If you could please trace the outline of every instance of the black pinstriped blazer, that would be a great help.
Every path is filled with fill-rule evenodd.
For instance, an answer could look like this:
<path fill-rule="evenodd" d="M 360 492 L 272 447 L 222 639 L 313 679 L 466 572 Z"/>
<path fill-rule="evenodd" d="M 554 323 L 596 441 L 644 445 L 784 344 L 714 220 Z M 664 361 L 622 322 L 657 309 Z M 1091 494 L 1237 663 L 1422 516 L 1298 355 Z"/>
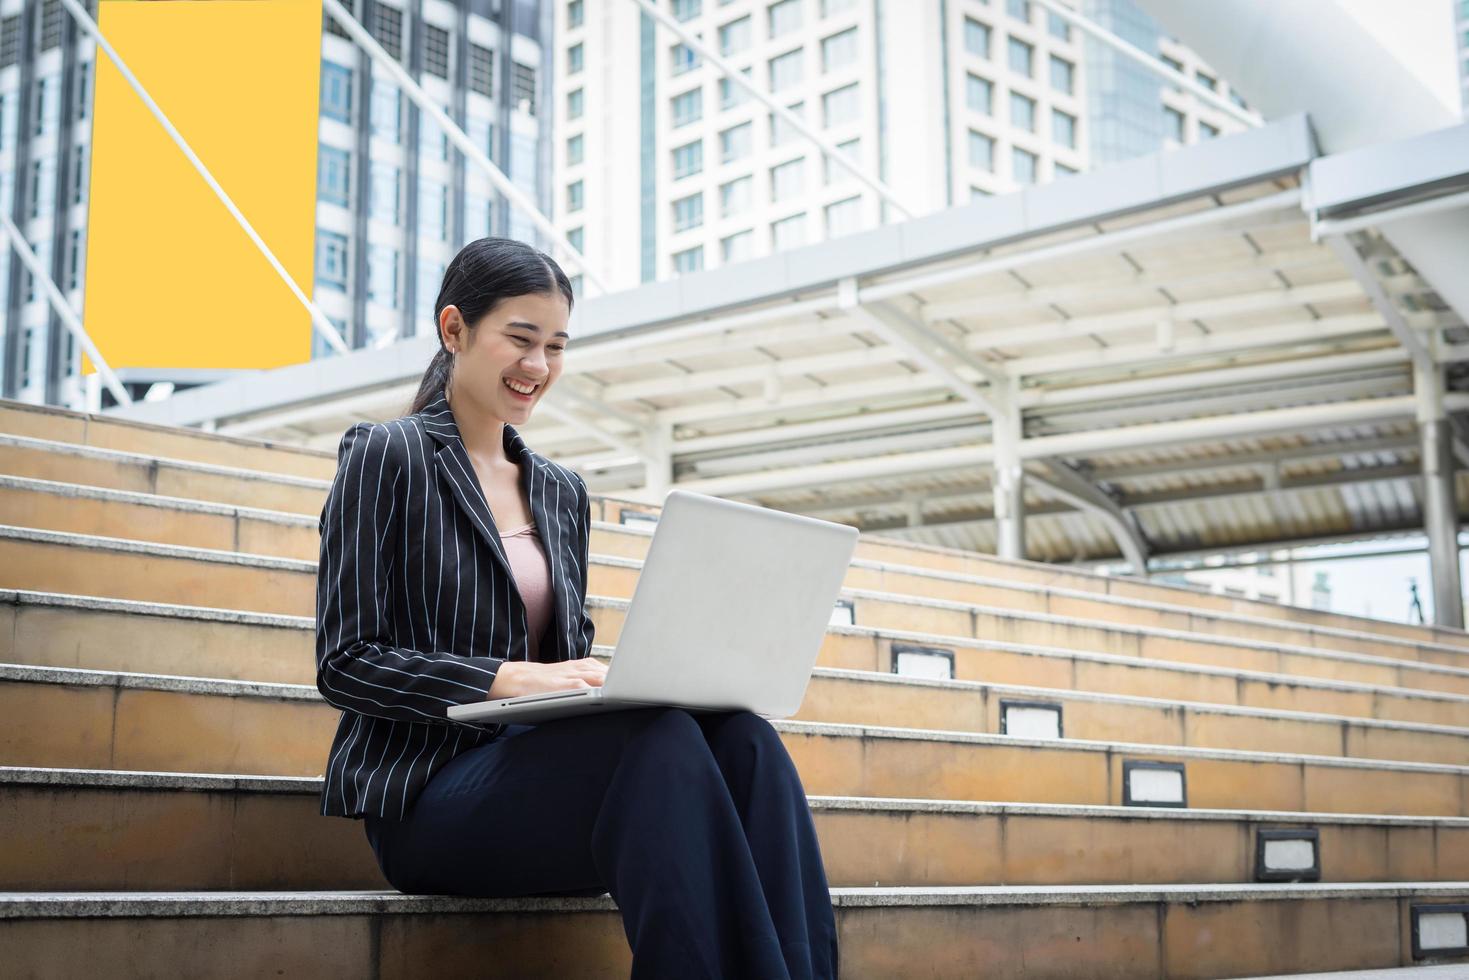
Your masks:
<path fill-rule="evenodd" d="M 431 776 L 459 752 L 485 743 L 502 731 L 449 721 L 448 706 L 483 701 L 502 662 L 528 657 L 527 615 L 490 511 L 443 391 L 422 412 L 383 423 L 358 423 L 345 432 L 338 450 L 339 465 L 320 518 L 321 541 L 317 583 L 316 685 L 325 700 L 343 711 L 324 771 L 321 815 L 401 819 Z M 590 523 L 589 498 L 581 476 L 530 451 L 514 428 L 504 425 L 506 457 L 520 464 L 521 484 L 548 557 L 554 597 L 552 618 L 540 648 L 540 660 L 559 661 L 589 656 L 595 628 L 585 611 Z"/>

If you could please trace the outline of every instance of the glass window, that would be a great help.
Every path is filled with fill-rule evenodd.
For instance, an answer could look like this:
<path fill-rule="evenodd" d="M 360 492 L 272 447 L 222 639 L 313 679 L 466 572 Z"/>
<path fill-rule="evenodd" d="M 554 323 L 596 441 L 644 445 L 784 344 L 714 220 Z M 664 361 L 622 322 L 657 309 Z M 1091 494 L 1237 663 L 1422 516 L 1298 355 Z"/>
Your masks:
<path fill-rule="evenodd" d="M 536 115 L 536 68 L 512 60 L 511 94 L 513 107 L 532 116 Z"/>
<path fill-rule="evenodd" d="M 1036 127 L 1035 113 L 1036 107 L 1035 101 L 1019 93 L 1012 92 L 1010 96 L 1010 121 L 1013 126 L 1023 129 L 1028 132 L 1034 132 Z"/>
<path fill-rule="evenodd" d="M 718 31 L 719 44 L 721 53 L 726 56 L 735 54 L 748 48 L 752 42 L 752 18 L 748 15 L 721 26 Z"/>
<path fill-rule="evenodd" d="M 772 223 L 771 227 L 773 247 L 777 250 L 782 250 L 798 246 L 805 243 L 805 213 L 800 213 Z"/>
<path fill-rule="evenodd" d="M 1218 80 L 1213 76 L 1202 71 L 1196 71 L 1195 78 L 1199 84 L 1208 89 L 1217 91 L 1218 85 Z"/>
<path fill-rule="evenodd" d="M 823 39 L 821 45 L 824 72 L 831 72 L 856 62 L 858 50 L 858 33 L 855 27 Z"/>
<path fill-rule="evenodd" d="M 721 254 L 722 262 L 726 264 L 745 260 L 751 257 L 753 253 L 753 231 L 746 230 L 721 239 Z"/>
<path fill-rule="evenodd" d="M 703 222 L 703 195 L 701 191 L 673 201 L 674 231 L 682 231 L 701 226 Z"/>
<path fill-rule="evenodd" d="M 798 48 L 770 60 L 768 65 L 769 73 L 769 88 L 773 93 L 798 84 L 803 80 L 803 48 Z"/>
<path fill-rule="evenodd" d="M 347 151 L 323 145 L 319 149 L 318 196 L 320 200 L 346 207 L 348 206 L 349 196 L 350 157 Z"/>
<path fill-rule="evenodd" d="M 773 38 L 799 28 L 802 23 L 801 8 L 803 0 L 781 0 L 768 7 L 769 26 L 770 30 L 769 36 Z"/>
<path fill-rule="evenodd" d="M 74 157 L 71 200 L 73 204 L 83 204 L 86 188 L 86 182 L 88 174 L 86 163 L 87 144 L 77 145 Z"/>
<path fill-rule="evenodd" d="M 673 178 L 677 179 L 696 174 L 702 171 L 702 151 L 703 145 L 702 138 L 672 149 L 673 163 Z"/>
<path fill-rule="evenodd" d="M 395 85 L 381 80 L 374 80 L 372 84 L 371 104 L 370 108 L 372 135 L 396 144 L 401 142 L 401 93 Z"/>
<path fill-rule="evenodd" d="M 1185 135 L 1185 118 L 1182 112 L 1170 107 L 1164 106 L 1164 112 L 1166 124 L 1166 134 L 1179 143 L 1183 143 Z"/>
<path fill-rule="evenodd" d="M 350 123 L 352 79 L 352 69 L 324 60 L 321 66 L 320 89 L 321 100 L 320 111 L 323 116 L 346 123 Z"/>
<path fill-rule="evenodd" d="M 861 230 L 861 196 L 854 196 L 825 206 L 826 238 L 835 238 Z"/>
<path fill-rule="evenodd" d="M 584 156 L 584 134 L 577 134 L 567 138 L 566 149 L 566 161 L 568 166 L 574 166 L 583 162 Z"/>
<path fill-rule="evenodd" d="M 699 245 L 673 254 L 674 271 L 680 274 L 698 271 L 703 269 L 703 246 Z"/>
<path fill-rule="evenodd" d="M 420 234 L 437 241 L 448 241 L 448 189 L 446 185 L 435 180 L 421 179 L 419 186 L 419 212 L 418 217 Z"/>
<path fill-rule="evenodd" d="M 1012 17 L 1027 23 L 1030 21 L 1031 13 L 1031 6 L 1028 0 L 1007 0 L 1006 10 L 1008 14 Z"/>
<path fill-rule="evenodd" d="M 470 91 L 488 98 L 493 98 L 494 51 L 471 42 L 468 46 L 469 54 L 467 76 Z"/>
<path fill-rule="evenodd" d="M 1038 157 L 1033 153 L 1016 147 L 1012 149 L 1012 177 L 1017 183 L 1030 184 L 1036 181 L 1038 165 Z"/>
<path fill-rule="evenodd" d="M 446 132 L 428 113 L 420 111 L 419 115 L 420 121 L 419 130 L 421 155 L 423 159 L 445 161 L 450 159 L 449 151 L 451 146 Z M 450 107 L 440 106 L 447 116 L 450 112 Z"/>
<path fill-rule="evenodd" d="M 494 127 L 488 118 L 470 112 L 464 124 L 466 134 L 472 143 L 493 161 L 497 155 L 494 144 Z"/>
<path fill-rule="evenodd" d="M 1008 63 L 1011 70 L 1029 77 L 1032 75 L 1033 63 L 1033 49 L 1031 45 L 1016 38 L 1008 38 Z"/>
<path fill-rule="evenodd" d="M 673 0 L 673 15 L 680 21 L 685 21 L 695 18 L 701 13 L 702 0 Z"/>
<path fill-rule="evenodd" d="M 37 80 L 35 99 L 35 124 L 33 130 L 33 136 L 42 136 L 54 131 L 59 122 L 59 113 L 60 81 L 59 74 L 54 73 Z"/>
<path fill-rule="evenodd" d="M 566 236 L 569 243 L 576 251 L 583 253 L 585 252 L 584 238 L 585 234 L 584 228 L 578 227 L 567 232 Z"/>
<path fill-rule="evenodd" d="M 701 61 L 693 49 L 682 43 L 677 43 L 670 50 L 671 63 L 670 72 L 673 77 L 697 68 Z"/>
<path fill-rule="evenodd" d="M 399 168 L 381 161 L 373 160 L 370 165 L 370 216 L 376 220 L 395 225 L 399 223 L 401 174 Z"/>
<path fill-rule="evenodd" d="M 782 117 L 770 112 L 770 146 L 774 148 L 785 144 L 799 135 L 795 127 Z M 795 103 L 788 107 L 791 112 L 804 122 L 804 101 Z"/>
<path fill-rule="evenodd" d="M 1052 113 L 1052 137 L 1055 142 L 1070 148 L 1076 148 L 1076 131 L 1077 121 L 1075 116 L 1053 108 Z"/>
<path fill-rule="evenodd" d="M 1062 41 L 1070 41 L 1071 35 L 1071 29 L 1069 23 L 1061 17 L 1053 12 L 1047 10 L 1047 30 L 1051 36 Z"/>
<path fill-rule="evenodd" d="M 573 120 L 580 119 L 584 113 L 584 89 L 579 88 L 568 93 L 567 98 L 567 116 L 568 120 Z"/>
<path fill-rule="evenodd" d="M 578 73 L 584 68 L 584 47 L 583 43 L 579 42 L 567 49 L 567 74 L 569 75 Z"/>
<path fill-rule="evenodd" d="M 464 234 L 467 242 L 493 234 L 492 208 L 489 199 L 483 195 L 466 192 L 464 200 Z"/>
<path fill-rule="evenodd" d="M 32 161 L 32 172 L 29 217 L 34 218 L 40 217 L 43 213 L 50 214 L 54 208 L 56 192 L 56 157 L 48 156 Z"/>
<path fill-rule="evenodd" d="M 444 79 L 449 78 L 449 32 L 432 24 L 424 23 L 423 28 L 422 43 L 423 69 L 427 74 Z"/>
<path fill-rule="evenodd" d="M 344 235 L 320 229 L 317 234 L 316 282 L 318 286 L 325 286 L 342 291 L 346 291 L 348 270 L 348 239 Z"/>
<path fill-rule="evenodd" d="M 983 170 L 992 172 L 994 168 L 994 153 L 995 141 L 993 137 L 971 130 L 968 134 L 968 157 L 970 166 Z"/>
<path fill-rule="evenodd" d="M 753 178 L 748 175 L 726 183 L 720 186 L 721 210 L 721 218 L 727 218 L 748 210 L 751 204 L 752 196 Z"/>
<path fill-rule="evenodd" d="M 672 114 L 672 127 L 677 128 L 695 122 L 702 118 L 702 88 L 695 88 L 673 97 L 671 104 Z"/>
<path fill-rule="evenodd" d="M 578 180 L 567 185 L 567 212 L 574 212 L 580 211 L 584 205 L 584 186 L 582 180 Z"/>
<path fill-rule="evenodd" d="M 0 68 L 8 67 L 19 63 L 21 15 L 17 14 L 0 20 Z"/>
<path fill-rule="evenodd" d="M 568 29 L 574 29 L 580 27 L 584 22 L 584 0 L 570 0 L 567 5 L 567 23 Z"/>
<path fill-rule="evenodd" d="M 1074 86 L 1074 68 L 1073 63 L 1053 55 L 1049 58 L 1050 76 L 1050 84 L 1054 89 L 1067 94 L 1072 94 Z"/>
<path fill-rule="evenodd" d="M 965 51 L 986 58 L 990 57 L 990 43 L 991 31 L 989 26 L 966 16 L 964 26 L 964 41 Z"/>
<path fill-rule="evenodd" d="M 986 115 L 991 115 L 993 111 L 993 85 L 989 80 L 970 73 L 966 78 L 966 104 L 969 109 Z"/>
<path fill-rule="evenodd" d="M 1160 55 L 1160 60 L 1168 67 L 1176 72 L 1183 73 L 1183 63 L 1177 59 L 1167 55 Z"/>
<path fill-rule="evenodd" d="M 837 180 L 854 179 L 851 171 L 837 163 L 830 157 L 823 154 L 824 179 L 826 184 L 830 184 Z M 860 164 L 860 139 L 855 138 L 836 145 L 843 157 L 855 164 Z"/>
<path fill-rule="evenodd" d="M 748 156 L 752 152 L 753 123 L 747 122 L 720 132 L 721 163 L 728 163 Z"/>
<path fill-rule="evenodd" d="M 1059 163 L 1055 163 L 1054 168 L 1056 178 L 1078 174 L 1078 170 L 1076 168 Z"/>
<path fill-rule="evenodd" d="M 398 308 L 399 278 L 399 259 L 397 250 L 385 245 L 373 244 L 368 248 L 368 300 L 391 309 Z"/>
<path fill-rule="evenodd" d="M 368 0 L 370 13 L 370 33 L 393 59 L 402 60 L 402 28 L 403 12 L 393 7 L 375 0 Z"/>
<path fill-rule="evenodd" d="M 441 289 L 444 272 L 444 264 L 422 254 L 417 261 L 416 307 L 416 316 L 419 322 L 427 325 L 433 322 L 434 304 Z M 413 328 L 417 333 L 417 322 Z"/>
<path fill-rule="evenodd" d="M 829 128 L 856 120 L 860 114 L 859 86 L 856 82 L 823 95 L 823 108 L 824 126 Z"/>
<path fill-rule="evenodd" d="M 1198 123 L 1199 137 L 1200 140 L 1213 138 L 1218 136 L 1220 131 L 1217 127 L 1205 122 L 1201 121 Z"/>
<path fill-rule="evenodd" d="M 791 199 L 800 195 L 804 189 L 804 181 L 805 159 L 802 157 L 770 168 L 771 200 L 777 202 Z"/>
<path fill-rule="evenodd" d="M 720 101 L 721 109 L 729 109 L 745 103 L 753 97 L 744 87 L 735 83 L 728 77 L 720 77 Z M 753 67 L 747 66 L 740 71 L 747 78 L 751 77 Z"/>
<path fill-rule="evenodd" d="M 823 17 L 829 17 L 841 12 L 855 7 L 857 0 L 821 0 L 821 10 L 820 15 Z"/>

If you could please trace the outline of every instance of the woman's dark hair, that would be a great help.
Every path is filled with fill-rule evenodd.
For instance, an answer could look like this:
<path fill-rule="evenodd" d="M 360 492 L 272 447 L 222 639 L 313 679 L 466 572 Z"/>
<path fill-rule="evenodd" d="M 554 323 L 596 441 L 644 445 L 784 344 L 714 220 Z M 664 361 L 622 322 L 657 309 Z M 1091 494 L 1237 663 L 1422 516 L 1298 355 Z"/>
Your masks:
<path fill-rule="evenodd" d="M 439 317 L 445 307 L 451 304 L 459 309 L 468 330 L 505 299 L 530 294 L 550 294 L 559 290 L 566 300 L 569 312 L 573 304 L 573 290 L 569 279 L 554 259 L 534 247 L 514 239 L 487 237 L 467 243 L 448 264 L 434 308 L 432 329 L 439 340 L 439 348 L 426 370 L 408 413 L 417 413 L 430 403 L 444 387 L 449 377 L 452 358 L 444 344 L 438 324 Z"/>

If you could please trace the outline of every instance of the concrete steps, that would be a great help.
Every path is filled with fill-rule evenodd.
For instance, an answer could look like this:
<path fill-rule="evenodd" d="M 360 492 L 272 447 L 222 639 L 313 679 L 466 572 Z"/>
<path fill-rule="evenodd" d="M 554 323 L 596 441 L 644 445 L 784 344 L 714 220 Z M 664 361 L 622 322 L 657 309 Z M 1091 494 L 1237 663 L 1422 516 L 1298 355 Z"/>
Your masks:
<path fill-rule="evenodd" d="M 901 888 L 832 888 L 844 977 L 969 977 L 1208 978 L 1272 972 L 1392 966 L 1410 963 L 1411 925 L 1426 907 L 1466 901 L 1469 883 L 1331 884 Z M 449 896 L 406 896 L 390 891 L 193 892 L 47 892 L 0 895 L 0 941 L 7 950 L 7 965 L 23 976 L 71 976 L 93 971 L 97 962 L 126 963 L 131 975 L 184 975 L 203 978 L 273 975 L 331 975 L 416 978 L 427 974 L 517 978 L 626 977 L 631 958 L 610 898 L 473 899 Z M 83 922 L 88 942 L 74 941 Z"/>
<path fill-rule="evenodd" d="M 982 576 L 858 558 L 845 576 L 848 588 L 960 602 L 1074 619 L 1158 628 L 1450 666 L 1469 668 L 1469 649 L 1446 643 L 1430 643 L 1342 628 L 1308 627 L 1263 617 L 1200 610 L 1148 600 L 1121 598 L 1063 586 L 1039 586 L 993 576 Z M 14 514 L 11 523 L 22 527 L 315 562 L 319 551 L 319 501 L 310 515 L 134 491 L 0 475 L 0 513 Z M 650 534 L 640 528 L 596 522 L 591 548 L 598 556 L 644 559 Z"/>
<path fill-rule="evenodd" d="M 842 597 L 853 604 L 856 622 L 885 629 L 917 631 L 951 637 L 982 637 L 988 640 L 1033 643 L 1159 660 L 1234 667 L 1294 675 L 1469 695 L 1469 667 L 1447 666 L 1161 628 L 1085 621 L 1070 617 L 844 587 Z M 218 608 L 229 606 L 260 612 L 311 617 L 315 611 L 316 562 L 0 525 L 0 588 L 27 588 L 59 593 L 164 602 Z M 624 600 L 633 593 L 642 563 L 634 559 L 593 554 L 589 562 L 590 595 Z M 601 603 L 593 613 L 599 640 L 616 642 L 626 604 Z"/>
<path fill-rule="evenodd" d="M 1315 863 L 1322 882 L 1469 881 L 1469 819 L 1229 810 L 1059 805 L 812 795 L 810 802 L 832 886 L 958 886 L 978 881 L 1008 885 L 1250 883 L 1260 871 L 1259 832 L 1314 832 Z M 30 767 L 0 767 L 0 829 L 13 855 L 0 869 L 0 891 L 95 890 L 388 888 L 356 822 L 319 817 L 320 777 L 285 777 Z"/>
<path fill-rule="evenodd" d="M 1184 664 L 1142 662 L 1133 657 L 858 627 L 830 626 L 818 660 L 820 667 L 892 676 L 895 649 L 945 649 L 953 654 L 955 675 L 962 681 L 1045 688 L 1054 691 L 1150 697 L 1155 699 L 1469 728 L 1469 696 Z M 0 590 L 0 663 L 314 684 L 314 617 L 291 617 L 169 604 L 62 595 L 22 590 Z M 587 604 L 595 619 L 604 606 L 619 606 L 620 601 L 594 598 Z"/>
<path fill-rule="evenodd" d="M 1248 799 L 1251 809 L 1469 816 L 1469 766 L 1077 739 L 1032 739 L 986 733 L 808 721 L 774 721 L 808 791 L 815 794 L 1120 805 L 1138 797 L 1141 781 L 1155 779 L 1150 766 L 1161 763 L 1175 769 L 1179 805 L 1226 808 Z M 258 685 L 195 679 L 131 677 L 126 684 L 48 682 L 52 674 L 0 687 L 5 706 L 1 764 L 297 776 L 321 774 L 339 714 L 311 688 Z"/>
<path fill-rule="evenodd" d="M 864 536 L 844 585 L 857 625 L 831 625 L 801 713 L 775 724 L 806 784 L 832 883 L 846 977 L 1221 977 L 1395 966 L 1466 958 L 1452 946 L 1415 950 L 1414 936 L 1455 937 L 1469 900 L 1469 635 L 1279 606 Z M 10 845 L 0 866 L 0 947 L 16 975 L 72 975 L 110 957 L 132 975 L 230 976 L 329 970 L 350 975 L 626 976 L 629 953 L 611 899 L 403 896 L 386 887 L 357 822 L 320 818 L 321 773 L 339 716 L 313 685 L 317 519 L 336 464 L 331 454 L 0 403 L 0 833 Z M 644 525 L 623 525 L 623 512 L 657 509 L 601 496 L 594 499 L 590 611 L 604 660 L 611 653 L 650 538 Z M 953 681 L 909 676 L 915 652 L 952 666 Z M 1321 882 L 1256 881 L 1264 852 L 1294 879 L 1320 872 Z"/>

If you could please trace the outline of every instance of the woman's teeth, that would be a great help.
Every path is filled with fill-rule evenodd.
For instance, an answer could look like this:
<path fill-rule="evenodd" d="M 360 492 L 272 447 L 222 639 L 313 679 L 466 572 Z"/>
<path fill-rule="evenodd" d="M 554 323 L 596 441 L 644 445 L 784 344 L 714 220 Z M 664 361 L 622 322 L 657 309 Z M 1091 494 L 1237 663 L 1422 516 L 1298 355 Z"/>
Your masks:
<path fill-rule="evenodd" d="M 504 379 L 505 385 L 515 392 L 524 395 L 528 395 L 534 392 L 540 386 L 536 385 L 526 386 L 522 385 L 518 382 L 514 382 L 508 379 Z"/>

